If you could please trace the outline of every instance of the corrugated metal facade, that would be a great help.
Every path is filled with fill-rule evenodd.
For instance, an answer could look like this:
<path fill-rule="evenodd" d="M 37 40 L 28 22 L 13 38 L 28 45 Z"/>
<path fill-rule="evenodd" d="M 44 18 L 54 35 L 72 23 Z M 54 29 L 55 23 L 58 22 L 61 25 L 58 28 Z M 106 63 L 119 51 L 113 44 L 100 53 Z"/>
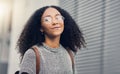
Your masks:
<path fill-rule="evenodd" d="M 78 74 L 120 74 L 120 62 L 119 64 L 120 58 L 120 37 L 120 16 L 120 0 L 60 0 L 60 6 L 68 11 L 73 16 L 83 32 L 87 43 L 87 48 L 81 48 L 83 49 L 79 51 L 76 57 L 76 62 Z"/>
<path fill-rule="evenodd" d="M 120 59 L 120 0 L 106 0 L 105 3 L 105 38 L 104 36 L 105 40 L 104 39 L 105 44 L 103 45 L 105 45 L 104 50 L 104 74 L 120 74 L 120 61 L 119 63 Z"/>

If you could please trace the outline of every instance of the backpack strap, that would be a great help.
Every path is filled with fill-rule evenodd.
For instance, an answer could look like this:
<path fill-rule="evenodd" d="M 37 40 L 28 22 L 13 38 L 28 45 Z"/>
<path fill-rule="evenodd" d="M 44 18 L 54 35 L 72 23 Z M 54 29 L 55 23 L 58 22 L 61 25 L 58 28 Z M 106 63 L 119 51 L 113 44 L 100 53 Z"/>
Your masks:
<path fill-rule="evenodd" d="M 33 46 L 32 49 L 34 50 L 36 57 L 36 74 L 39 74 L 40 68 L 40 54 L 37 47 L 35 46 Z"/>
<path fill-rule="evenodd" d="M 70 49 L 66 49 L 71 59 L 72 63 L 72 68 L 74 72 L 74 57 L 72 51 Z"/>

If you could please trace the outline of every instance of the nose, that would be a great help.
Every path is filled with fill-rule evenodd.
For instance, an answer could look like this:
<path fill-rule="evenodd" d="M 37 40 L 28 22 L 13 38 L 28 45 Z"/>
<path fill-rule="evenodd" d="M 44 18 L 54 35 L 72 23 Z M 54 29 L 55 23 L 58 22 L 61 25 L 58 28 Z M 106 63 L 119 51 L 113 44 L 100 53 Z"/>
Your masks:
<path fill-rule="evenodd" d="M 58 24 L 58 21 L 54 18 L 52 21 L 53 26 L 54 25 Z"/>

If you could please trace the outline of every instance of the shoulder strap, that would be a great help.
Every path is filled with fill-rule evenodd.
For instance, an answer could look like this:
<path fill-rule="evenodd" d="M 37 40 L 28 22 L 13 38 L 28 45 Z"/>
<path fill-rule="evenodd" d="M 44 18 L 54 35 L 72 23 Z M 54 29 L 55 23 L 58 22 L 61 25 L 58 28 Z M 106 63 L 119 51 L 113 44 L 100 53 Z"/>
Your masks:
<path fill-rule="evenodd" d="M 37 47 L 35 46 L 32 47 L 35 53 L 36 57 L 36 74 L 39 74 L 40 66 L 40 55 Z"/>
<path fill-rule="evenodd" d="M 73 54 L 71 50 L 67 49 L 67 52 L 69 53 L 72 63 L 72 67 L 74 71 L 74 58 Z"/>

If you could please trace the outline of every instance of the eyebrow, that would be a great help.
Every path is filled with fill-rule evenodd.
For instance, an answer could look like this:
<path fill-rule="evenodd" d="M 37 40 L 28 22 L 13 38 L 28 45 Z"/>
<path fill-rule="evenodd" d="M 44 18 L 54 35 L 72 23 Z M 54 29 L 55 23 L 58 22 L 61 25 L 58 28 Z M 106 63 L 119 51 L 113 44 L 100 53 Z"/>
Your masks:
<path fill-rule="evenodd" d="M 51 15 L 47 15 L 42 18 L 47 17 L 51 17 Z M 56 14 L 55 16 L 62 15 L 60 14 Z"/>
<path fill-rule="evenodd" d="M 62 14 L 57 14 L 54 16 L 60 15 Z"/>

